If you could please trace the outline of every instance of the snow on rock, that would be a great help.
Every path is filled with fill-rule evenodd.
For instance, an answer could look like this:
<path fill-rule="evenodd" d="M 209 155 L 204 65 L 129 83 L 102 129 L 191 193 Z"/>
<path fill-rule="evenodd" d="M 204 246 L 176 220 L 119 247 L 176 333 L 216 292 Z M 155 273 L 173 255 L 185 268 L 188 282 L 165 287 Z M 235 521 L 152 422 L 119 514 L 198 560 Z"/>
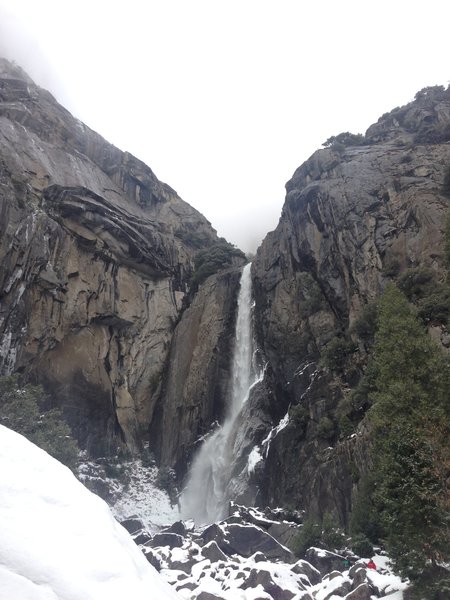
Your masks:
<path fill-rule="evenodd" d="M 249 475 L 253 473 L 257 464 L 261 461 L 263 460 L 263 458 L 260 453 L 260 450 L 258 446 L 255 446 L 250 453 L 248 457 L 247 470 L 247 472 Z"/>
<path fill-rule="evenodd" d="M 392 600 L 392 593 L 405 590 L 408 585 L 400 579 L 400 577 L 393 574 L 390 569 L 389 559 L 385 556 L 379 555 L 374 555 L 373 560 L 377 566 L 377 570 L 368 569 L 366 575 L 367 575 L 367 579 L 373 590 L 377 592 L 380 597 L 387 597 Z"/>
<path fill-rule="evenodd" d="M 116 522 L 105 502 L 87 490 L 73 475 L 71 471 L 20 435 L 0 425 L 0 600 L 122 600 L 127 597 L 136 600 L 174 600 L 180 597 L 158 574 L 145 558 L 124 528 Z"/>
<path fill-rule="evenodd" d="M 271 442 L 289 423 L 289 411 L 280 421 L 276 427 L 272 427 L 269 433 L 266 438 L 262 441 L 261 445 L 264 449 L 264 457 L 267 457 L 269 450 Z"/>
<path fill-rule="evenodd" d="M 321 560 L 321 571 L 305 560 L 298 560 L 294 565 L 269 556 L 263 551 L 254 551 L 252 536 L 247 535 L 239 539 L 239 549 L 231 540 L 237 526 L 240 532 L 254 532 L 260 529 L 255 523 L 272 530 L 278 516 L 284 524 L 287 511 L 265 509 L 264 512 L 232 503 L 230 518 L 204 528 L 185 529 L 183 547 L 171 547 L 165 543 L 165 529 L 141 549 L 155 562 L 162 577 L 176 589 L 185 600 L 374 600 L 402 600 L 406 584 L 393 574 L 387 558 L 376 554 L 373 558 L 379 570 L 373 571 L 367 568 L 367 562 L 347 550 L 342 555 L 319 548 L 310 548 L 307 555 Z M 299 515 L 295 511 L 291 514 L 297 519 Z M 344 558 L 351 563 L 350 569 Z"/>
<path fill-rule="evenodd" d="M 122 477 L 109 477 L 103 465 L 93 461 L 85 461 L 78 466 L 78 478 L 89 488 L 104 499 L 108 503 L 115 518 L 121 522 L 137 515 L 149 533 L 155 533 L 164 525 L 177 521 L 180 517 L 179 508 L 171 505 L 168 494 L 159 488 L 156 483 L 158 472 L 156 467 L 145 466 L 140 459 L 119 462 L 116 467 L 122 473 Z"/>
<path fill-rule="evenodd" d="M 178 506 L 171 506 L 169 498 L 167 493 L 156 486 L 155 480 L 158 471 L 156 467 L 150 469 L 142 465 L 142 461 L 136 460 L 128 463 L 127 467 L 131 476 L 128 485 L 121 491 L 119 499 L 115 502 L 111 509 L 114 515 L 119 521 L 134 515 L 138 515 L 150 532 L 156 531 L 163 525 L 177 521 L 180 517 Z"/>

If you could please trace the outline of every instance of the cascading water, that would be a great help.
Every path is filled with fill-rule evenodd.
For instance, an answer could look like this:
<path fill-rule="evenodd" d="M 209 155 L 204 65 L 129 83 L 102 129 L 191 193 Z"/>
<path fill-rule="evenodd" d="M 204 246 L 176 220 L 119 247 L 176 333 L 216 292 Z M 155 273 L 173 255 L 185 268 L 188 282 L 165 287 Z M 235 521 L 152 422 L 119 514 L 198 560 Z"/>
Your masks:
<path fill-rule="evenodd" d="M 253 352 L 252 313 L 251 264 L 247 264 L 243 270 L 240 283 L 232 369 L 232 390 L 226 418 L 222 426 L 206 439 L 194 460 L 189 475 L 187 485 L 181 497 L 181 511 L 183 518 L 193 518 L 198 525 L 210 523 L 225 517 L 229 499 L 227 492 L 227 487 L 230 481 L 233 463 L 233 449 L 238 416 L 248 397 L 250 389 L 255 382 L 255 371 L 252 364 Z"/>

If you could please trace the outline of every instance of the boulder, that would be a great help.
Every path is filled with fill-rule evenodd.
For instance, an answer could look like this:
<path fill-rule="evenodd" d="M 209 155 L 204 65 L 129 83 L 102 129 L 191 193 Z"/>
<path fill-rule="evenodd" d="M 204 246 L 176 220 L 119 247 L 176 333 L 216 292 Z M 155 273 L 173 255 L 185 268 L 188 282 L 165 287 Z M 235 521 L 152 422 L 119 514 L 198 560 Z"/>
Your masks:
<path fill-rule="evenodd" d="M 131 534 L 137 533 L 137 532 L 145 529 L 143 522 L 136 516 L 132 516 L 120 522 L 121 525 Z"/>
<path fill-rule="evenodd" d="M 152 540 L 152 536 L 146 531 L 145 530 L 141 530 L 132 536 L 135 543 L 139 545 L 143 545 L 147 544 Z"/>
<path fill-rule="evenodd" d="M 361 584 L 367 581 L 367 569 L 362 564 L 358 564 L 353 566 L 349 572 L 349 576 L 352 580 L 352 585 L 353 589 L 357 588 Z"/>
<path fill-rule="evenodd" d="M 209 559 L 212 563 L 217 562 L 221 560 L 228 561 L 229 559 L 219 547 L 215 541 L 211 541 L 201 548 L 201 553 L 204 558 Z"/>
<path fill-rule="evenodd" d="M 229 555 L 236 554 L 247 558 L 256 552 L 261 552 L 270 560 L 280 560 L 284 562 L 293 562 L 293 555 L 289 550 L 280 544 L 264 530 L 254 525 L 230 523 L 232 524 L 212 525 L 203 532 L 202 536 L 205 541 L 215 541 L 221 550 Z"/>
<path fill-rule="evenodd" d="M 168 566 L 171 570 L 180 571 L 184 572 L 185 574 L 190 575 L 195 564 L 200 561 L 192 557 L 188 558 L 190 559 L 184 561 L 172 560 L 168 560 Z M 205 575 L 204 574 L 199 576 L 201 577 Z"/>
<path fill-rule="evenodd" d="M 335 570 L 328 573 L 323 577 L 323 580 L 331 580 L 336 578 L 337 577 L 341 577 L 342 575 L 340 571 L 337 571 Z"/>
<path fill-rule="evenodd" d="M 172 533 L 180 535 L 184 537 L 187 535 L 187 528 L 184 522 L 182 521 L 176 521 L 168 527 L 164 527 L 161 531 L 161 533 Z"/>
<path fill-rule="evenodd" d="M 223 600 L 223 598 L 214 594 L 210 593 L 211 592 L 202 591 L 196 598 L 196 600 Z"/>
<path fill-rule="evenodd" d="M 267 530 L 269 534 L 275 538 L 278 542 L 288 547 L 293 541 L 301 530 L 301 525 L 289 522 L 282 522 L 278 523 L 274 523 L 269 526 Z"/>
<path fill-rule="evenodd" d="M 347 595 L 351 590 L 351 584 L 341 576 L 341 581 L 334 577 L 330 582 L 330 587 L 325 589 L 325 593 L 320 595 L 322 596 L 321 600 L 329 600 L 335 596 L 339 596 L 343 597 Z"/>
<path fill-rule="evenodd" d="M 371 600 L 374 590 L 366 583 L 362 583 L 352 591 L 345 596 L 345 600 Z"/>
<path fill-rule="evenodd" d="M 299 560 L 290 568 L 293 572 L 299 575 L 303 575 L 307 577 L 311 585 L 314 585 L 320 582 L 322 577 L 320 572 L 308 562 L 304 560 Z"/>
<path fill-rule="evenodd" d="M 359 560 L 353 564 L 349 570 L 349 575 L 351 578 L 355 578 L 357 572 L 361 569 L 367 570 L 366 569 L 366 561 L 363 560 Z"/>
<path fill-rule="evenodd" d="M 151 549 L 143 549 L 143 552 L 148 562 L 159 572 L 163 567 L 161 560 L 158 554 L 157 554 Z"/>
<path fill-rule="evenodd" d="M 263 562 L 267 561 L 267 557 L 261 552 L 258 551 L 250 557 L 250 561 L 251 560 L 256 563 L 261 562 Z"/>
<path fill-rule="evenodd" d="M 261 585 L 264 590 L 267 593 L 278 600 L 290 600 L 296 595 L 289 590 L 283 589 L 279 584 L 274 581 L 270 572 L 265 570 L 253 569 L 240 587 L 243 589 L 255 588 Z"/>
<path fill-rule="evenodd" d="M 182 582 L 182 583 L 176 586 L 176 590 L 178 591 L 186 589 L 190 591 L 194 591 L 198 586 L 195 582 L 191 581 L 185 581 L 187 582 Z"/>
<path fill-rule="evenodd" d="M 155 534 L 152 539 L 145 544 L 150 547 L 169 546 L 169 548 L 175 548 L 183 546 L 184 540 L 180 535 L 172 533 L 164 533 L 160 532 L 160 533 Z"/>
<path fill-rule="evenodd" d="M 322 576 L 334 570 L 343 570 L 343 562 L 344 558 L 342 556 L 326 550 L 312 547 L 307 550 L 306 555 L 306 560 L 312 564 L 320 572 Z"/>

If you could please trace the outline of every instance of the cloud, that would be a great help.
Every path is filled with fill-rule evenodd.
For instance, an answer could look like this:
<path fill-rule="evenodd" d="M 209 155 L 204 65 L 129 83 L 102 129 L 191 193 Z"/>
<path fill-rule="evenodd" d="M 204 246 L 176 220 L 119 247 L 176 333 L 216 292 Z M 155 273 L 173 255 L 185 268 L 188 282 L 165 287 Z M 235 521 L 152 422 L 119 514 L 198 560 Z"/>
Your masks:
<path fill-rule="evenodd" d="M 50 90 L 59 100 L 64 103 L 65 94 L 64 87 L 58 77 L 53 70 L 39 42 L 24 20 L 20 18 L 4 7 L 0 6 L 0 56 L 6 58 L 22 67 L 35 83 L 46 89 Z"/>

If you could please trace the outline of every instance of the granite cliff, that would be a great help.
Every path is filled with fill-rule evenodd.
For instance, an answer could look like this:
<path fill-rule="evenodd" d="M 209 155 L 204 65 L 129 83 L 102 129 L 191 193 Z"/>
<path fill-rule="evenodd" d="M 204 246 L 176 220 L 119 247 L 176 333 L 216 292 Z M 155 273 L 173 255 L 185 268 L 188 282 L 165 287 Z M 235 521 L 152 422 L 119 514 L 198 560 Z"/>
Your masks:
<path fill-rule="evenodd" d="M 355 490 L 360 479 L 370 467 L 369 438 L 363 417 L 367 407 L 350 402 L 350 389 L 356 386 L 365 368 L 368 341 L 361 325 L 361 315 L 368 313 L 387 282 L 422 273 L 438 282 L 445 280 L 443 235 L 450 202 L 445 186 L 450 167 L 450 92 L 438 87 L 419 91 L 414 102 L 385 115 L 362 136 L 343 134 L 330 139 L 327 148 L 317 151 L 297 170 L 286 186 L 287 196 L 278 227 L 268 235 L 259 249 L 253 268 L 256 303 L 256 320 L 259 344 L 272 373 L 270 387 L 273 436 L 263 447 L 265 459 L 259 483 L 263 503 L 294 504 L 321 518 L 328 511 L 347 526 Z M 449 346 L 448 330 L 443 321 L 429 316 L 428 329 L 438 343 Z M 274 429 L 287 413 L 283 428 Z"/>
<path fill-rule="evenodd" d="M 157 179 L 149 167 L 131 155 L 116 148 L 71 115 L 47 92 L 36 86 L 20 68 L 2 59 L 0 66 L 0 367 L 2 376 L 17 372 L 29 380 L 43 384 L 55 403 L 61 406 L 79 442 L 93 454 L 115 452 L 121 444 L 136 453 L 148 435 L 174 329 L 184 306 L 188 304 L 187 294 L 194 269 L 194 256 L 200 249 L 212 247 L 219 242 L 215 231 L 204 217 L 177 196 L 175 191 Z M 230 258 L 229 266 L 243 262 L 239 257 Z M 195 325 L 190 327 L 191 337 L 196 336 Z M 232 312 L 233 306 L 229 301 L 226 308 Z M 231 285 L 228 294 L 234 297 Z"/>

